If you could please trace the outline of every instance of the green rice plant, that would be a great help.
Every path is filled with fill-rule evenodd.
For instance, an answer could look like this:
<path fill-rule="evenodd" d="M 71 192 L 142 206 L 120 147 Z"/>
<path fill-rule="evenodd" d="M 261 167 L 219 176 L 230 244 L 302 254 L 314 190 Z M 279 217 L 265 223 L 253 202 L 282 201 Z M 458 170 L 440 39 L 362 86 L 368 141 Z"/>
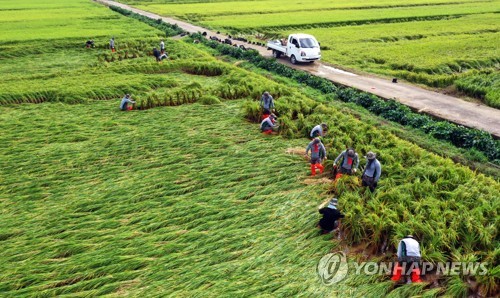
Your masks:
<path fill-rule="evenodd" d="M 244 101 L 243 111 L 244 117 L 252 122 L 256 123 L 260 123 L 261 117 L 261 110 L 258 102 L 249 100 Z"/>
<path fill-rule="evenodd" d="M 221 102 L 221 100 L 217 97 L 213 95 L 204 95 L 199 98 L 199 101 L 201 104 L 208 105 L 220 104 Z"/>
<path fill-rule="evenodd" d="M 469 293 L 469 288 L 467 284 L 458 276 L 454 276 L 449 279 L 448 284 L 447 291 L 446 289 L 446 294 L 451 296 L 452 297 L 460 297 L 465 298 L 463 297 L 468 297 Z"/>

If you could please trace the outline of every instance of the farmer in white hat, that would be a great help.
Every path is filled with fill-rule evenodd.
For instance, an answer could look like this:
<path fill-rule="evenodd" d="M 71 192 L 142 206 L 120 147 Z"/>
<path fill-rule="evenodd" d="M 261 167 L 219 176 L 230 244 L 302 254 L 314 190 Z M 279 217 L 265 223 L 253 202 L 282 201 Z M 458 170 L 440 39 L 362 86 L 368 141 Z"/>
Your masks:
<path fill-rule="evenodd" d="M 322 123 L 318 125 L 317 125 L 311 130 L 310 134 L 310 138 L 323 137 L 325 136 L 328 130 L 328 126 L 326 123 Z"/>
<path fill-rule="evenodd" d="M 326 234 L 332 232 L 340 227 L 340 219 L 346 216 L 340 212 L 337 208 L 338 204 L 338 199 L 334 198 L 329 201 L 327 206 L 319 209 L 319 213 L 323 215 L 318 225 L 321 230 L 321 234 Z"/>
<path fill-rule="evenodd" d="M 367 162 L 362 177 L 362 185 L 365 186 L 369 187 L 370 191 L 374 192 L 380 178 L 382 169 L 380 162 L 376 159 L 376 153 L 369 151 L 366 156 Z"/>

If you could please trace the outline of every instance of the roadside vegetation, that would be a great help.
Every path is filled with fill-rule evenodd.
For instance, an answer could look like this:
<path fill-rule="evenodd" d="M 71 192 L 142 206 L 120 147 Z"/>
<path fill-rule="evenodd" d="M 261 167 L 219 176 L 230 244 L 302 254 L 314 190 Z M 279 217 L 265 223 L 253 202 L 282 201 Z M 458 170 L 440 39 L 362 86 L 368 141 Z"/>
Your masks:
<path fill-rule="evenodd" d="M 355 296 L 394 297 L 450 295 L 454 297 L 477 293 L 493 295 L 498 292 L 498 221 L 500 182 L 423 149 L 394 135 L 391 126 L 375 125 L 381 118 L 365 114 L 361 120 L 346 104 L 332 104 L 326 95 L 313 96 L 275 74 L 260 74 L 214 58 L 212 49 L 189 41 L 166 39 L 170 59 L 157 64 L 149 52 L 166 33 L 87 1 L 54 1 L 44 6 L 36 1 L 23 0 L 18 3 L 30 17 L 23 22 L 5 21 L 12 29 L 36 22 L 28 37 L 0 35 L 1 75 L 7 79 L 0 81 L 0 142 L 4 147 L 0 159 L 0 296 L 15 297 L 76 295 L 81 296 L 187 296 L 206 295 L 331 297 L 349 293 Z M 435 262 L 445 260 L 473 260 L 489 262 L 489 274 L 473 280 L 460 276 L 396 288 L 384 277 L 352 276 L 334 288 L 323 286 L 314 271 L 317 263 L 324 254 L 360 244 L 374 258 L 391 260 L 398 240 L 409 232 L 421 239 L 424 259 Z M 370 150 L 376 151 L 385 169 L 377 192 L 372 194 L 360 188 L 356 177 L 344 177 L 334 185 L 324 176 L 319 179 L 309 179 L 307 162 L 299 154 L 308 141 L 304 134 L 321 121 L 329 123 L 332 131 L 325 141 L 331 159 L 346 146 L 355 146 L 361 156 Z M 346 214 L 340 242 L 329 235 L 319 236 L 316 228 L 318 204 L 336 194 L 341 207 Z M 259 133 L 257 98 L 267 89 L 275 96 L 281 124 L 279 135 L 263 136 Z M 137 103 L 133 112 L 118 112 L 119 99 L 128 92 Z M 78 19 L 57 20 L 67 37 L 58 39 L 54 21 L 64 12 Z M 117 42 L 117 53 L 111 53 L 105 46 L 113 34 Z M 91 18 L 91 29 L 80 31 L 71 29 Z M 95 39 L 97 47 L 89 50 L 82 46 L 89 37 Z M 37 29 L 54 35 L 34 39 Z M 97 35 L 92 29 L 109 26 L 109 31 Z M 31 2 L 35 10 L 60 12 L 29 14 Z M 35 46 L 30 55 L 21 54 L 28 44 Z M 353 252 L 351 258 L 362 257 Z"/>
<path fill-rule="evenodd" d="M 374 73 L 384 76 L 395 77 L 411 82 L 474 98 L 490 106 L 498 108 L 500 99 L 498 93 L 497 78 L 499 59 L 497 51 L 499 47 L 499 17 L 497 12 L 498 0 L 484 1 L 462 1 L 458 2 L 422 0 L 402 2 L 391 0 L 351 1 L 338 2 L 318 1 L 305 5 L 300 2 L 278 0 L 268 1 L 238 1 L 236 6 L 225 1 L 213 1 L 202 3 L 195 1 L 155 1 L 121 0 L 139 8 L 182 19 L 235 36 L 244 37 L 248 40 L 262 42 L 267 39 L 281 37 L 298 31 L 314 35 L 321 42 L 323 61 L 351 71 Z"/>

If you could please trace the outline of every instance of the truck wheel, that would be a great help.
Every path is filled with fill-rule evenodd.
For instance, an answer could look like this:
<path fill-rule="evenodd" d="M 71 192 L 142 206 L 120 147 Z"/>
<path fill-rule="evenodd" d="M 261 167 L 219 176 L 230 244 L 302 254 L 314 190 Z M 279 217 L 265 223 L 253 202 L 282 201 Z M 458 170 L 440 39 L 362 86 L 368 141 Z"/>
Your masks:
<path fill-rule="evenodd" d="M 293 54 L 290 58 L 290 62 L 293 64 L 296 64 L 297 62 L 296 58 Z"/>
<path fill-rule="evenodd" d="M 275 59 L 276 57 L 276 59 L 280 58 L 281 54 L 281 52 L 274 50 L 273 50 L 272 54 Z"/>

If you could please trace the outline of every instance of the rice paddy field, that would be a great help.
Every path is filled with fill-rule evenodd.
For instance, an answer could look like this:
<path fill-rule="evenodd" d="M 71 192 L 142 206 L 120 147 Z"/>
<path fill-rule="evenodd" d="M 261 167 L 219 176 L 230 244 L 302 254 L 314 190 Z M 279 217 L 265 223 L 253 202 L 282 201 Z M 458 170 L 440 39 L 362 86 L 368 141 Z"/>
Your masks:
<path fill-rule="evenodd" d="M 371 73 L 389 77 L 396 77 L 415 83 L 478 99 L 493 107 L 500 107 L 499 58 L 500 38 L 499 34 L 500 22 L 499 12 L 500 4 L 499 0 L 459 1 L 425 0 L 407 1 L 385 0 L 355 1 L 318 1 L 310 2 L 277 0 L 269 1 L 218 1 L 120 0 L 142 9 L 192 22 L 233 35 L 242 35 L 251 40 L 273 38 L 299 32 L 312 34 L 321 42 L 323 61 L 351 71 Z"/>
<path fill-rule="evenodd" d="M 157 64 L 150 52 L 166 34 L 142 23 L 85 0 L 15 1 L 0 0 L 1 25 L 0 38 L 0 145 L 0 297 L 195 297 L 299 296 L 304 297 L 466 297 L 471 294 L 494 296 L 498 294 L 498 220 L 500 184 L 496 176 L 482 174 L 395 135 L 395 125 L 342 103 L 328 101 L 325 96 L 271 74 L 256 71 L 244 63 L 213 57 L 211 50 L 187 40 L 165 39 L 170 59 Z M 395 286 L 387 276 L 351 275 L 331 288 L 323 285 L 316 272 L 317 263 L 327 252 L 348 251 L 350 259 L 392 260 L 399 239 L 410 232 L 421 240 L 423 257 L 427 262 L 476 260 L 488 263 L 488 274 L 473 278 L 461 275 L 429 279 L 424 283 Z M 325 120 L 332 128 L 325 141 L 330 160 L 347 145 L 351 145 L 362 155 L 375 150 L 385 170 L 377 192 L 372 194 L 359 187 L 359 177 L 344 177 L 335 184 L 326 175 L 311 178 L 302 154 L 309 140 L 303 136 L 316 124 Z M 345 215 L 341 238 L 317 234 L 318 205 L 335 194 Z M 265 89 L 275 96 L 282 126 L 278 135 L 262 136 L 253 120 L 259 114 L 256 100 Z M 137 103 L 133 112 L 118 111 L 119 100 L 128 92 Z M 106 45 L 110 37 L 115 36 L 117 52 L 112 54 Z M 94 38 L 97 48 L 86 49 L 83 45 L 88 38 Z M 452 146 L 436 141 L 437 146 Z"/>

